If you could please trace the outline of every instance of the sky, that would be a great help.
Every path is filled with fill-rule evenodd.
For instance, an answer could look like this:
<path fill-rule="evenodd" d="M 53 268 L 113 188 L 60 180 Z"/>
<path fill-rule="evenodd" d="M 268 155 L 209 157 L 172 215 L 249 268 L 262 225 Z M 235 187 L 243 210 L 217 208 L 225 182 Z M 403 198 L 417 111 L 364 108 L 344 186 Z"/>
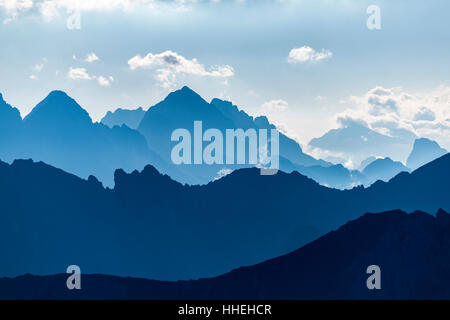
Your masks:
<path fill-rule="evenodd" d="M 8 103 L 19 109 L 23 117 L 51 91 L 57 89 L 65 91 L 90 113 L 94 121 L 99 121 L 109 109 L 151 107 L 172 91 L 188 85 L 208 101 L 215 97 L 230 100 L 251 115 L 265 115 L 281 129 L 304 145 L 331 129 L 356 121 L 387 135 L 394 135 L 403 130 L 434 139 L 450 150 L 450 43 L 448 36 L 450 28 L 450 2 L 442 0 L 333 0 L 190 0 L 0 0 L 0 91 Z M 378 9 L 377 28 L 369 28 L 367 23 L 374 15 L 373 6 Z"/>

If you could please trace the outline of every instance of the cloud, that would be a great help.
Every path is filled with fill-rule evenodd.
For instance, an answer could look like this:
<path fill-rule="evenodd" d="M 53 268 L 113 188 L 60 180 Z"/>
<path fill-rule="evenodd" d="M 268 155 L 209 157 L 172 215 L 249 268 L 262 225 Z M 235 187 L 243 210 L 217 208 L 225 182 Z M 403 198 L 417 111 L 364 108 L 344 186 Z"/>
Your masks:
<path fill-rule="evenodd" d="M 48 62 L 48 59 L 46 58 L 42 58 L 40 63 L 35 64 L 32 68 L 33 70 L 34 71 L 38 73 L 41 72 L 44 67 Z"/>
<path fill-rule="evenodd" d="M 97 79 L 99 85 L 102 86 L 110 86 L 111 82 L 115 81 L 113 80 L 115 79 L 111 76 L 110 76 L 107 78 L 103 76 L 99 76 Z"/>
<path fill-rule="evenodd" d="M 95 76 L 90 76 L 85 68 L 72 68 L 72 66 L 69 70 L 68 75 L 67 73 L 68 78 L 73 79 L 90 80 L 95 78 Z"/>
<path fill-rule="evenodd" d="M 61 12 L 66 15 L 68 11 L 78 10 L 83 11 L 103 11 L 120 10 L 124 12 L 133 12 L 142 8 L 148 8 L 155 12 L 166 12 L 171 9 L 179 12 L 188 10 L 188 6 L 196 5 L 201 2 L 208 2 L 208 0 L 119 0 L 0 0 L 0 10 L 4 11 L 8 17 L 2 23 L 7 23 L 15 19 L 21 14 L 26 13 L 35 14 L 39 14 L 46 20 L 50 20 L 55 17 L 60 15 Z M 216 1 L 210 0 L 211 3 Z"/>
<path fill-rule="evenodd" d="M 261 108 L 266 111 L 283 111 L 287 109 L 288 108 L 288 104 L 285 100 L 279 99 L 275 100 L 268 101 L 266 102 L 261 105 Z"/>
<path fill-rule="evenodd" d="M 98 84 L 101 86 L 108 87 L 114 80 L 115 79 L 111 76 L 106 77 L 101 75 L 99 76 L 89 74 L 86 68 L 73 68 L 71 66 L 67 75 L 68 78 L 74 80 L 92 80 L 96 79 Z"/>
<path fill-rule="evenodd" d="M 44 65 L 43 63 L 38 63 L 40 64 L 36 64 L 33 68 L 34 71 L 39 72 L 43 69 Z"/>
<path fill-rule="evenodd" d="M 334 55 L 331 51 L 323 49 L 319 52 L 316 51 L 312 48 L 308 46 L 303 46 L 299 48 L 294 48 L 289 52 L 288 59 L 288 63 L 313 63 L 328 59 L 329 59 Z"/>
<path fill-rule="evenodd" d="M 140 68 L 145 69 L 156 69 L 155 79 L 159 81 L 164 88 L 172 88 L 175 82 L 177 74 L 181 74 L 219 78 L 228 78 L 234 76 L 234 70 L 230 65 L 212 66 L 207 70 L 203 64 L 199 63 L 196 58 L 188 59 L 177 53 L 170 50 L 168 50 L 158 54 L 149 53 L 144 57 L 137 55 L 129 59 L 128 63 L 130 70 L 135 70 Z"/>
<path fill-rule="evenodd" d="M 3 21 L 4 24 L 8 23 L 15 19 L 19 14 L 20 13 L 24 11 L 28 11 L 32 9 L 34 5 L 34 1 L 32 0 L 0 0 L 0 9 L 3 9 L 6 13 L 9 18 L 8 18 Z"/>
<path fill-rule="evenodd" d="M 436 116 L 434 112 L 428 108 L 426 107 L 421 107 L 418 112 L 414 115 L 414 120 L 417 121 L 421 121 L 419 120 L 426 121 L 432 121 L 436 120 Z"/>
<path fill-rule="evenodd" d="M 99 60 L 99 57 L 94 53 L 90 53 L 90 55 L 89 53 L 84 61 L 90 63 L 94 62 Z"/>
<path fill-rule="evenodd" d="M 391 136 L 408 139 L 414 136 L 427 137 L 435 140 L 449 149 L 450 143 L 450 123 L 448 120 L 450 117 L 450 87 L 441 86 L 436 89 L 429 92 L 415 93 L 411 93 L 399 87 L 387 88 L 377 86 L 364 94 L 357 96 L 352 96 L 342 102 L 353 106 L 335 116 L 338 126 L 346 126 L 346 121 L 356 121 L 359 123 L 363 123 L 368 127 L 381 133 Z"/>

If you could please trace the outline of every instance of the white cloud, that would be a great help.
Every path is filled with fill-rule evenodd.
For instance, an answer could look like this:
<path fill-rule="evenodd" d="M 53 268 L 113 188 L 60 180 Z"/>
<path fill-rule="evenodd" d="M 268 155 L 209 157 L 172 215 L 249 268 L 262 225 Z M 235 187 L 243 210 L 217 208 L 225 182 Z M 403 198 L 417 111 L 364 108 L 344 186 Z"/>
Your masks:
<path fill-rule="evenodd" d="M 91 54 L 88 54 L 85 60 L 85 62 L 91 63 L 96 61 L 100 60 L 98 56 L 94 53 L 89 53 Z"/>
<path fill-rule="evenodd" d="M 431 92 L 417 93 L 411 93 L 406 91 L 399 87 L 387 88 L 377 86 L 361 96 L 352 96 L 343 102 L 354 106 L 337 115 L 336 119 L 341 125 L 345 126 L 345 121 L 358 121 L 379 132 L 391 136 L 400 137 L 406 137 L 412 133 L 420 137 L 427 137 L 435 140 L 449 149 L 450 145 L 450 87 L 441 86 Z"/>
<path fill-rule="evenodd" d="M 0 0 L 0 7 L 9 17 L 2 23 L 7 23 L 14 19 L 22 13 L 37 13 L 43 16 L 45 20 L 50 20 L 55 17 L 60 15 L 60 11 L 65 15 L 69 10 L 92 11 L 102 11 L 121 10 L 125 12 L 132 12 L 142 8 L 149 8 L 156 12 L 167 12 L 167 10 L 172 9 L 176 11 L 187 10 L 189 5 L 194 5 L 200 1 L 195 0 Z"/>
<path fill-rule="evenodd" d="M 27 11 L 33 8 L 34 4 L 34 0 L 0 0 L 0 9 L 3 9 L 9 17 L 2 22 L 5 24 L 10 22 L 16 18 L 20 12 Z"/>
<path fill-rule="evenodd" d="M 31 75 L 30 74 L 29 79 L 33 80 L 37 80 L 37 76 L 35 75 Z"/>
<path fill-rule="evenodd" d="M 90 76 L 85 68 L 74 68 L 70 67 L 68 74 L 67 73 L 68 78 L 73 79 L 90 80 L 95 78 L 95 76 Z"/>
<path fill-rule="evenodd" d="M 70 79 L 77 80 L 92 80 L 96 79 L 98 84 L 101 86 L 107 87 L 111 85 L 111 83 L 115 80 L 113 76 L 108 76 L 108 77 L 100 75 L 100 76 L 93 75 L 89 74 L 86 68 L 74 68 L 70 67 L 67 77 Z"/>
<path fill-rule="evenodd" d="M 288 108 L 288 104 L 285 100 L 279 99 L 275 100 L 268 101 L 266 102 L 261 105 L 261 108 L 266 111 L 283 111 L 287 109 Z"/>
<path fill-rule="evenodd" d="M 42 58 L 40 63 L 35 64 L 32 68 L 34 71 L 38 73 L 41 72 L 44 67 L 48 62 L 48 59 L 46 58 Z"/>
<path fill-rule="evenodd" d="M 102 86 L 110 86 L 111 82 L 115 81 L 113 80 L 115 79 L 111 76 L 107 77 L 101 76 L 100 75 L 97 79 L 99 85 Z"/>
<path fill-rule="evenodd" d="M 322 60 L 329 59 L 334 55 L 331 51 L 323 49 L 319 52 L 316 51 L 312 48 L 308 46 L 303 46 L 299 48 L 294 48 L 289 52 L 288 59 L 288 63 L 312 63 L 321 61 Z"/>
<path fill-rule="evenodd" d="M 34 71 L 39 72 L 43 69 L 44 65 L 43 63 L 38 63 L 40 64 L 36 64 L 33 68 Z"/>
<path fill-rule="evenodd" d="M 148 69 L 156 69 L 155 79 L 159 81 L 164 88 L 172 88 L 175 83 L 177 74 L 183 74 L 199 76 L 204 76 L 218 78 L 228 78 L 234 76 L 234 70 L 230 65 L 213 66 L 207 70 L 196 58 L 188 59 L 177 53 L 170 50 L 168 50 L 158 54 L 149 53 L 144 57 L 137 55 L 128 60 L 129 69 L 134 70 L 139 68 Z"/>
<path fill-rule="evenodd" d="M 214 66 L 208 72 L 203 65 L 198 62 L 196 58 L 190 60 L 172 51 L 168 50 L 159 54 L 155 54 L 149 53 L 144 57 L 137 55 L 131 58 L 128 62 L 130 69 L 160 67 L 167 68 L 177 73 L 182 73 L 201 76 L 222 77 L 231 77 L 234 75 L 234 71 L 232 67 L 227 65 L 221 66 Z"/>

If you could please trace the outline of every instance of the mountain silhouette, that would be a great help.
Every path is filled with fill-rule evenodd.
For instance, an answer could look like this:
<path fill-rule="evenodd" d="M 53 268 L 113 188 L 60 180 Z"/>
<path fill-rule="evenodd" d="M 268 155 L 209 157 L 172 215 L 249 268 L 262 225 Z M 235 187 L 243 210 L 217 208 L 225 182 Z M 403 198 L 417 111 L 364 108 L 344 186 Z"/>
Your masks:
<path fill-rule="evenodd" d="M 0 135 L 5 136 L 6 144 L 0 154 L 1 159 L 10 162 L 15 159 L 28 158 L 48 163 L 84 178 L 95 174 L 105 185 L 113 186 L 114 171 L 119 168 L 130 171 L 144 168 L 149 162 L 164 172 L 166 168 L 164 161 L 155 153 L 149 149 L 145 139 L 138 131 L 131 129 L 125 125 L 110 128 L 100 123 L 93 123 L 89 115 L 77 102 L 62 91 L 53 91 L 44 99 L 22 120 L 17 110 L 3 102 L 0 107 L 3 116 L 0 125 Z M 171 173 L 177 179 L 177 171 L 172 169 Z"/>
<path fill-rule="evenodd" d="M 0 163 L 0 193 L 2 200 L 0 204 L 0 243 L 15 244 L 0 247 L 0 276 L 16 276 L 27 273 L 40 274 L 56 274 L 64 271 L 68 265 L 75 264 L 82 266 L 86 273 L 110 274 L 168 280 L 191 279 L 220 275 L 238 267 L 252 265 L 290 252 L 366 212 L 380 212 L 398 208 L 410 212 L 417 210 L 435 212 L 440 208 L 450 211 L 450 155 L 446 154 L 411 173 L 403 172 L 387 182 L 378 181 L 368 188 L 360 187 L 343 191 L 322 186 L 297 172 L 263 176 L 257 168 L 239 169 L 220 179 L 201 186 L 183 185 L 160 173 L 153 166 L 147 166 L 141 171 L 127 173 L 123 170 L 116 170 L 114 189 L 105 188 L 93 176 L 85 180 L 40 162 L 36 163 L 30 160 L 16 160 L 12 164 Z"/>
<path fill-rule="evenodd" d="M 17 152 L 18 144 L 18 136 L 20 129 L 22 119 L 20 113 L 18 109 L 13 107 L 5 102 L 1 93 L 0 94 L 0 158 L 8 161 L 12 161 L 12 153 Z"/>
<path fill-rule="evenodd" d="M 362 171 L 371 163 L 376 160 L 377 160 L 377 158 L 373 156 L 371 156 L 367 158 L 362 161 L 361 162 L 359 166 L 359 170 Z"/>
<path fill-rule="evenodd" d="M 447 150 L 440 147 L 438 143 L 432 140 L 425 138 L 415 139 L 414 145 L 412 151 L 407 160 L 407 166 L 414 170 L 423 165 L 447 153 Z"/>
<path fill-rule="evenodd" d="M 145 114 L 145 112 L 142 107 L 132 110 L 119 108 L 114 111 L 108 111 L 106 115 L 101 119 L 101 123 L 102 123 L 110 127 L 126 125 L 133 129 L 137 129 Z"/>
<path fill-rule="evenodd" d="M 203 132 L 211 128 L 219 129 L 225 138 L 225 129 L 256 129 L 275 129 L 274 125 L 270 124 L 266 117 L 260 117 L 254 118 L 248 115 L 244 111 L 240 110 L 230 102 L 217 99 L 213 99 L 210 104 L 194 91 L 185 86 L 181 89 L 171 93 L 161 102 L 149 108 L 137 129 L 146 137 L 150 147 L 158 152 L 162 159 L 168 163 L 172 163 L 171 152 L 176 143 L 171 141 L 172 132 L 179 128 L 187 129 L 193 137 L 194 127 L 194 121 L 202 121 Z M 248 163 L 244 165 L 215 164 L 211 165 L 200 164 L 192 165 L 181 164 L 176 166 L 190 178 L 180 182 L 191 184 L 205 184 L 217 178 L 220 171 L 225 170 L 233 170 L 241 168 L 255 166 Z M 279 141 L 280 155 L 296 165 L 307 166 L 315 165 L 330 166 L 331 164 L 322 160 L 318 160 L 304 153 L 297 142 L 280 133 Z M 246 148 L 248 155 L 248 144 Z M 193 155 L 193 145 L 191 153 Z"/>
<path fill-rule="evenodd" d="M 245 299 L 249 300 L 272 299 L 450 299 L 450 275 L 446 271 L 450 262 L 448 251 L 450 247 L 450 215 L 443 210 L 439 210 L 435 217 L 419 210 L 409 214 L 399 210 L 375 214 L 367 213 L 295 251 L 259 264 L 234 270 L 218 277 L 191 281 L 166 282 L 134 278 L 124 278 L 96 274 L 90 275 L 82 274 L 82 290 L 67 290 L 64 285 L 69 275 L 39 276 L 26 275 L 15 278 L 0 278 L 0 299 L 168 299 L 185 300 L 208 299 Z M 368 267 L 376 264 L 380 269 L 380 289 L 368 290 L 366 283 L 370 275 L 366 272 Z"/>
<path fill-rule="evenodd" d="M 384 157 L 388 156 L 394 159 L 404 161 L 409 153 L 412 144 L 415 137 L 412 133 L 403 135 L 398 137 L 384 135 L 367 127 L 366 124 L 355 121 L 348 121 L 340 128 L 330 130 L 322 136 L 318 138 L 313 138 L 309 143 L 310 146 L 324 150 L 347 155 L 355 163 L 359 163 L 363 160 L 371 156 L 380 157 Z"/>
<path fill-rule="evenodd" d="M 267 130 L 276 129 L 265 116 L 251 117 L 230 102 L 216 99 L 208 103 L 188 87 L 183 88 L 168 95 L 166 99 L 151 108 L 146 112 L 142 109 L 128 110 L 118 109 L 114 113 L 110 112 L 102 119 L 102 123 L 94 123 L 87 112 L 77 102 L 62 91 L 53 91 L 32 110 L 22 122 L 18 110 L 3 102 L 0 109 L 6 115 L 2 118 L 0 132 L 3 138 L 0 159 L 11 162 L 15 159 L 30 158 L 50 164 L 84 178 L 94 174 L 105 186 L 113 187 L 113 171 L 120 168 L 126 171 L 141 170 L 149 163 L 179 182 L 191 184 L 205 184 L 223 176 L 224 172 L 256 166 L 253 164 L 201 164 L 177 165 L 172 162 L 171 152 L 176 143 L 170 140 L 173 131 L 179 128 L 185 128 L 193 132 L 193 121 L 202 120 L 203 132 L 209 128 L 217 128 L 223 133 L 228 129 L 244 129 Z M 333 165 L 325 161 L 316 159 L 304 153 L 299 144 L 280 132 L 279 136 L 280 154 L 280 170 L 287 172 L 297 171 L 326 186 L 343 189 L 364 183 L 364 176 L 356 171 L 347 169 L 341 165 Z M 250 151 L 247 143 L 246 154 Z M 131 127 L 138 127 L 138 131 Z"/>
<path fill-rule="evenodd" d="M 378 180 L 388 181 L 395 176 L 404 171 L 409 173 L 410 169 L 405 166 L 400 162 L 394 161 L 388 157 L 384 158 L 377 159 L 373 161 L 366 166 L 362 172 L 366 179 L 366 185 L 369 185 Z"/>

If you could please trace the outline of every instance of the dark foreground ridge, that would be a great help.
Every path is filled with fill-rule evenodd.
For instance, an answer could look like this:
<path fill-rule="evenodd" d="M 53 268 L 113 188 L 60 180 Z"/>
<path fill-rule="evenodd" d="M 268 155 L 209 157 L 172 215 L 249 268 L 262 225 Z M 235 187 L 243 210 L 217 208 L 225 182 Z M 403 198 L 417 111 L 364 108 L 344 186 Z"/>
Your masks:
<path fill-rule="evenodd" d="M 388 182 L 377 182 L 369 188 L 357 188 L 346 191 L 326 188 L 296 172 L 289 174 L 281 172 L 272 176 L 261 176 L 257 168 L 237 170 L 223 178 L 203 186 L 183 186 L 149 166 L 140 172 L 127 173 L 122 170 L 116 170 L 114 189 L 104 188 L 94 176 L 84 180 L 43 163 L 19 160 L 10 165 L 0 162 L 0 245 L 0 277 L 14 277 L 29 273 L 37 275 L 47 275 L 63 273 L 69 265 L 79 265 L 85 274 L 109 274 L 159 280 L 185 280 L 215 277 L 240 267 L 254 265 L 291 252 L 367 212 L 383 212 L 398 208 L 410 213 L 416 210 L 435 213 L 440 207 L 450 213 L 450 153 L 410 173 L 402 173 Z"/>
<path fill-rule="evenodd" d="M 409 214 L 399 210 L 376 214 L 366 214 L 294 252 L 257 265 L 238 269 L 219 277 L 189 281 L 170 282 L 100 275 L 81 275 L 81 290 L 68 290 L 66 286 L 67 274 L 48 276 L 38 276 L 26 275 L 15 278 L 0 278 L 0 299 L 195 299 L 446 299 L 450 298 L 450 274 L 447 269 L 450 264 L 450 215 L 441 209 L 437 212 L 436 217 L 420 211 Z M 369 276 L 366 272 L 368 265 L 378 265 L 381 270 L 381 290 L 369 290 L 366 285 L 366 281 Z"/>

